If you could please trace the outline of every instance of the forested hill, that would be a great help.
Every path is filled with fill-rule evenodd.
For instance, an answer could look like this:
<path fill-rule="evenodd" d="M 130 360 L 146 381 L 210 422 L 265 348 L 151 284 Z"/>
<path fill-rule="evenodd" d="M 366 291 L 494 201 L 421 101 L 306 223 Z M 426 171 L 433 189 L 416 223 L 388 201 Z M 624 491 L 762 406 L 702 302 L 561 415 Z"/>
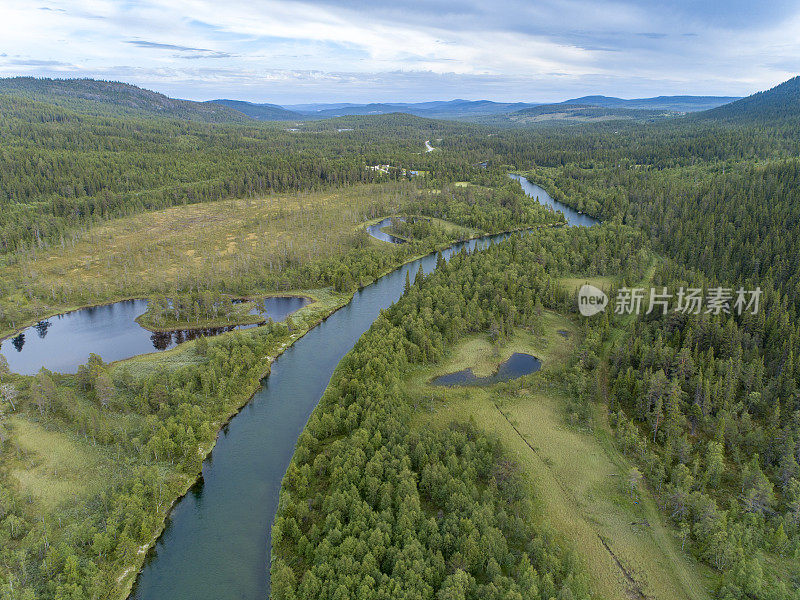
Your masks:
<path fill-rule="evenodd" d="M 789 120 L 796 121 L 800 120 L 800 75 L 789 80 L 769 90 L 757 93 L 732 103 L 699 113 L 698 117 L 706 119 L 734 122 L 776 122 Z"/>
<path fill-rule="evenodd" d="M 303 120 L 308 117 L 294 111 L 289 110 L 277 105 L 271 104 L 261 104 L 235 100 L 219 99 L 207 102 L 204 104 L 214 104 L 224 106 L 240 112 L 254 119 L 268 121 L 284 121 Z"/>
<path fill-rule="evenodd" d="M 174 99 L 162 94 L 120 82 L 85 79 L 58 79 L 22 77 L 0 79 L 0 95 L 12 95 L 19 98 L 48 103 L 86 115 L 107 116 L 137 116 L 152 117 L 157 116 L 212 123 L 239 123 L 252 121 L 248 116 L 232 108 L 218 104 Z"/>
<path fill-rule="evenodd" d="M 582 123 L 599 121 L 624 120 L 647 122 L 665 118 L 678 116 L 678 112 L 663 110 L 654 110 L 597 106 L 586 104 L 565 104 L 549 104 L 526 108 L 511 113 L 487 116 L 474 119 L 474 121 L 487 125 L 504 126 L 523 126 L 544 123 Z"/>
<path fill-rule="evenodd" d="M 720 96 L 661 96 L 649 98 L 626 99 L 604 96 L 586 96 L 565 101 L 561 104 L 573 104 L 588 105 L 600 107 L 637 109 L 664 110 L 683 112 L 693 112 L 711 109 L 740 99 L 740 97 Z"/>
<path fill-rule="evenodd" d="M 299 128 L 248 119 L 243 123 L 206 123 L 184 119 L 155 117 L 153 111 L 131 114 L 93 114 L 86 106 L 82 112 L 69 107 L 69 102 L 36 101 L 38 94 L 0 93 L 0 253 L 56 242 L 73 231 L 101 220 L 181 204 L 258 195 L 301 189 L 307 190 L 401 177 L 401 168 L 439 172 L 444 167 L 457 180 L 486 154 L 479 149 L 460 155 L 452 152 L 424 153 L 424 140 L 453 137 L 457 132 L 467 132 L 474 126 L 429 120 L 408 115 L 384 115 L 305 123 Z M 389 175 L 367 167 L 381 163 L 399 167 Z M 78 99 L 92 106 L 106 106 L 99 102 Z"/>

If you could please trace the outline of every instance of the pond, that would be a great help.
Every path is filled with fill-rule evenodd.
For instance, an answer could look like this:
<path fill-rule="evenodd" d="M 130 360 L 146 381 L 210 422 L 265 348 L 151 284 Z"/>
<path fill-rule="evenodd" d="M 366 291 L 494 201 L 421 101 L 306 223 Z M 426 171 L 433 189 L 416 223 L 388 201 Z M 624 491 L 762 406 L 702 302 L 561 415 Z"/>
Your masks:
<path fill-rule="evenodd" d="M 13 336 L 0 342 L 0 352 L 7 360 L 12 371 L 20 374 L 31 375 L 37 373 L 43 366 L 52 371 L 64 373 L 76 373 L 79 365 L 86 363 L 90 353 L 95 353 L 108 363 L 145 353 L 169 349 L 184 341 L 203 336 L 210 336 L 233 330 L 257 326 L 256 324 L 207 328 L 192 328 L 166 332 L 153 332 L 139 325 L 135 319 L 147 311 L 147 301 L 143 299 L 132 299 L 109 304 L 84 308 L 45 319 Z M 310 301 L 306 298 L 291 296 L 274 296 L 265 298 L 261 304 L 264 318 L 279 322 Z"/>
<path fill-rule="evenodd" d="M 514 353 L 505 361 L 500 364 L 496 372 L 492 375 L 481 377 L 476 376 L 470 368 L 436 377 L 430 383 L 437 386 L 486 386 L 501 382 L 508 381 L 539 371 L 541 367 L 541 360 L 531 355 L 523 353 Z"/>

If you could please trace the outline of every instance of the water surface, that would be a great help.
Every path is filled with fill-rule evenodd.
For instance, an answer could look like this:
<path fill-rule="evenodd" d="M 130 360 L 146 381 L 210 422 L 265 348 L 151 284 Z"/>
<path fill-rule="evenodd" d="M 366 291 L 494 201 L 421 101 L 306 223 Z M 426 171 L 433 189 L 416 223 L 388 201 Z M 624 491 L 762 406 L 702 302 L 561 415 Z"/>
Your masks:
<path fill-rule="evenodd" d="M 398 244 L 407 242 L 406 240 L 383 231 L 382 229 L 391 225 L 392 223 L 392 217 L 388 217 L 375 224 L 367 226 L 367 231 L 372 237 L 381 241 Z"/>
<path fill-rule="evenodd" d="M 554 199 L 541 187 L 531 182 L 523 176 L 511 173 L 508 175 L 513 179 L 519 181 L 524 192 L 529 196 L 534 198 L 541 204 L 551 207 L 557 211 L 563 213 L 569 226 L 592 226 L 600 222 L 595 218 L 577 211 L 573 208 L 566 205 Z"/>
<path fill-rule="evenodd" d="M 490 376 L 479 377 L 475 375 L 471 368 L 439 376 L 430 381 L 432 385 L 441 386 L 486 386 L 501 382 L 508 381 L 539 371 L 541 367 L 541 361 L 534 356 L 524 353 L 514 353 L 505 361 L 500 364 L 496 372 Z"/>
<path fill-rule="evenodd" d="M 265 320 L 270 319 L 276 322 L 282 321 L 290 315 L 312 301 L 309 298 L 300 296 L 271 296 L 256 301 L 256 306 L 248 313 L 251 315 L 261 315 Z"/>
<path fill-rule="evenodd" d="M 168 332 L 153 332 L 139 325 L 135 319 L 147 310 L 147 300 L 135 299 L 97 306 L 84 308 L 45 319 L 0 343 L 0 354 L 5 356 L 13 372 L 28 375 L 36 374 L 43 366 L 52 371 L 64 373 L 76 373 L 79 365 L 86 363 L 90 353 L 98 354 L 105 362 L 112 362 L 141 354 L 169 349 L 187 340 L 202 336 L 212 336 L 239 328 L 249 328 L 257 325 L 236 325 L 208 328 L 193 328 Z M 265 320 L 281 321 L 308 302 L 307 298 L 292 296 L 266 297 L 261 303 Z M 258 314 L 255 309 L 249 314 Z"/>

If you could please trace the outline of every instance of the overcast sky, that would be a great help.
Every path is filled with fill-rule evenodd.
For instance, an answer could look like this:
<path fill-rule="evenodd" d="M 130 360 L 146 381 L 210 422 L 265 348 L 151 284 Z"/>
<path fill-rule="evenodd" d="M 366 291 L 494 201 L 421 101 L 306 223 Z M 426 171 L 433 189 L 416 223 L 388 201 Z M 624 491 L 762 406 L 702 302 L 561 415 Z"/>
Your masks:
<path fill-rule="evenodd" d="M 278 103 L 320 102 L 411 101 L 460 98 L 524 101 L 557 101 L 588 94 L 636 97 L 679 94 L 744 95 L 770 87 L 800 73 L 800 1 L 774 0 L 768 4 L 745 0 L 708 2 L 685 0 L 624 0 L 616 2 L 581 0 L 441 0 L 301 1 L 219 0 L 0 0 L 0 76 L 90 77 L 125 81 L 177 97 L 199 100 L 229 98 Z"/>

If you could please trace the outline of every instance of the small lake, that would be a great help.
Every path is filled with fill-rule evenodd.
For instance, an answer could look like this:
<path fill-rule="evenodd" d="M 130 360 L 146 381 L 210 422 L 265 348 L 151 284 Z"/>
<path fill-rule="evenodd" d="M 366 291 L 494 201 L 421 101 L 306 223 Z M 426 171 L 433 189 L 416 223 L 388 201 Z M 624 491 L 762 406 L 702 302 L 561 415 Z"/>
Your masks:
<path fill-rule="evenodd" d="M 26 375 L 34 375 L 44 366 L 52 371 L 64 373 L 76 373 L 79 365 L 86 363 L 90 353 L 98 354 L 107 363 L 150 352 L 161 351 L 174 347 L 178 344 L 202 336 L 212 336 L 229 331 L 257 326 L 253 324 L 248 325 L 185 329 L 168 332 L 153 332 L 141 326 L 134 320 L 147 310 L 147 300 L 136 299 L 85 308 L 45 319 L 15 335 L 0 342 L 0 353 L 7 359 L 11 371 Z M 309 302 L 307 298 L 291 296 L 266 297 L 262 302 L 264 320 L 271 318 L 275 321 L 280 321 Z"/>
<path fill-rule="evenodd" d="M 490 376 L 480 377 L 476 376 L 470 368 L 436 377 L 430 383 L 437 386 L 486 386 L 501 382 L 508 381 L 539 371 L 541 367 L 541 360 L 531 355 L 523 353 L 514 353 L 505 361 L 500 364 L 496 372 Z"/>
<path fill-rule="evenodd" d="M 266 321 L 271 318 L 274 322 L 282 321 L 290 315 L 311 302 L 309 298 L 298 296 L 272 296 L 256 302 L 256 306 L 248 313 L 251 315 L 262 315 Z"/>
<path fill-rule="evenodd" d="M 370 236 L 381 241 L 398 244 L 407 242 L 403 239 L 382 231 L 382 229 L 391 225 L 392 223 L 392 217 L 388 217 L 375 224 L 367 226 L 367 230 Z"/>
<path fill-rule="evenodd" d="M 564 215 L 569 226 L 592 226 L 600 222 L 593 217 L 579 212 L 572 208 L 554 199 L 541 187 L 531 182 L 521 175 L 510 173 L 509 176 L 513 179 L 519 182 L 523 190 L 529 197 L 533 197 L 541 204 L 551 207 Z"/>

